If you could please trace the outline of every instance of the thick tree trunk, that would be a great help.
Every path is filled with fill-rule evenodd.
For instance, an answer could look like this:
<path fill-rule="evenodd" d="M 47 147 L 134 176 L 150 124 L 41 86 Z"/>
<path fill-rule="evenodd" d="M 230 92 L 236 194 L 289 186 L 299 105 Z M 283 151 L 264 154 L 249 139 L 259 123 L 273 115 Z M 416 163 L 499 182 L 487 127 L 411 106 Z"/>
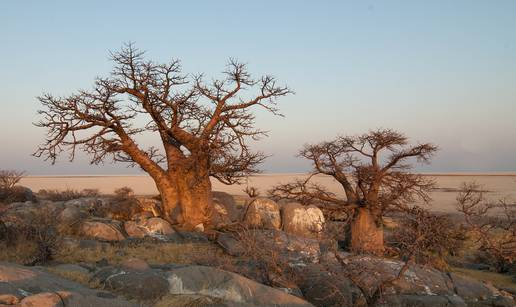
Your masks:
<path fill-rule="evenodd" d="M 366 253 L 378 255 L 382 255 L 384 251 L 384 241 L 383 226 L 377 223 L 375 217 L 368 208 L 358 208 L 351 224 L 351 248 L 353 252 Z"/>
<path fill-rule="evenodd" d="M 206 227 L 212 206 L 211 184 L 209 176 L 204 176 L 197 174 L 186 172 L 176 172 L 166 176 L 160 180 L 156 180 L 156 184 L 161 196 L 163 213 L 166 219 L 186 229 L 193 229 L 201 224 Z"/>

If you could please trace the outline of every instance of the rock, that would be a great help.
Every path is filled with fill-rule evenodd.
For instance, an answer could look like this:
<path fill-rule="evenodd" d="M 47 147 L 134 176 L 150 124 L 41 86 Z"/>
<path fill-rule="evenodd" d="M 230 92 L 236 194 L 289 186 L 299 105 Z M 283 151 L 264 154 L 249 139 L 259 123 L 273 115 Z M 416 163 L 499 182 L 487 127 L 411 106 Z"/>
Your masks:
<path fill-rule="evenodd" d="M 88 275 L 90 272 L 88 269 L 76 264 L 58 264 L 60 265 L 53 266 L 52 269 L 59 272 L 68 273 L 75 273 Z"/>
<path fill-rule="evenodd" d="M 87 214 L 76 207 L 67 207 L 61 211 L 57 217 L 58 221 L 63 224 L 70 225 L 75 223 L 87 217 Z"/>
<path fill-rule="evenodd" d="M 20 305 L 24 307 L 30 307 L 34 306 L 43 307 L 64 307 L 64 305 L 60 294 L 56 293 L 45 292 L 26 297 L 22 300 Z"/>
<path fill-rule="evenodd" d="M 475 304 L 479 306 L 515 306 L 516 304 L 512 298 L 503 296 L 502 293 L 495 288 L 472 278 L 456 273 L 450 273 L 449 275 L 453 283 L 456 293 L 461 297 L 462 297 L 467 304 Z"/>
<path fill-rule="evenodd" d="M 190 306 L 223 307 L 233 307 L 235 304 L 226 304 L 223 300 L 209 297 L 201 295 L 171 295 L 169 294 L 161 299 L 155 306 L 165 307 L 180 306 Z"/>
<path fill-rule="evenodd" d="M 227 233 L 221 233 L 217 238 L 217 242 L 226 252 L 228 254 L 232 256 L 239 257 L 245 254 L 246 250 L 244 246 L 233 234 Z"/>
<path fill-rule="evenodd" d="M 63 203 L 66 208 L 71 207 L 75 207 L 81 210 L 82 211 L 87 212 L 94 213 L 97 207 L 101 207 L 104 203 L 108 203 L 108 200 L 104 198 L 94 197 L 82 197 L 84 198 L 80 198 L 71 200 L 69 200 Z"/>
<path fill-rule="evenodd" d="M 281 209 L 283 230 L 288 233 L 306 237 L 318 237 L 323 230 L 325 219 L 322 211 L 317 206 L 306 206 L 296 203 L 288 203 L 283 205 Z"/>
<path fill-rule="evenodd" d="M 158 299 L 167 294 L 169 289 L 169 284 L 166 278 L 162 276 L 158 273 L 150 270 L 140 271 L 130 270 L 126 270 L 110 267 L 106 267 L 96 273 L 93 278 L 94 282 L 100 283 L 103 288 L 121 295 L 129 299 L 134 299 L 146 301 Z"/>
<path fill-rule="evenodd" d="M 4 262 L 0 262 L 0 295 L 4 296 L 7 295 L 22 298 L 20 306 L 73 306 L 81 307 L 102 306 L 123 307 L 138 306 L 137 304 L 118 298 L 103 298 L 100 296 L 108 296 L 105 291 L 100 291 L 87 288 L 78 283 L 68 280 L 47 272 L 37 267 L 25 267 L 14 264 Z"/>
<path fill-rule="evenodd" d="M 162 216 L 161 211 L 161 202 L 158 200 L 152 198 L 144 197 L 136 197 L 136 199 L 140 207 L 143 212 L 148 212 L 152 213 L 153 216 L 156 217 Z"/>
<path fill-rule="evenodd" d="M 132 220 L 138 223 L 142 223 L 146 221 L 148 219 L 154 217 L 154 215 L 152 212 L 145 211 L 138 213 L 134 215 L 133 214 Z"/>
<path fill-rule="evenodd" d="M 123 269 L 128 270 L 141 271 L 145 271 L 150 269 L 150 267 L 147 262 L 141 259 L 135 258 L 130 258 L 123 261 L 122 261 L 120 265 Z"/>
<path fill-rule="evenodd" d="M 215 200 L 219 202 L 225 206 L 229 207 L 236 208 L 236 203 L 234 198 L 232 195 L 225 192 L 219 191 L 213 191 L 212 194 L 213 200 Z"/>
<path fill-rule="evenodd" d="M 215 228 L 230 224 L 237 221 L 239 219 L 239 215 L 234 198 L 230 194 L 223 192 L 217 192 L 212 192 L 213 198 L 213 206 L 212 215 L 210 218 L 210 222 Z"/>
<path fill-rule="evenodd" d="M 128 221 L 132 219 L 136 215 L 144 211 L 141 207 L 139 201 L 133 198 L 121 199 L 116 198 L 112 198 L 104 202 L 100 202 L 96 204 L 94 215 L 104 218 L 122 221 Z"/>
<path fill-rule="evenodd" d="M 35 203 L 29 201 L 25 202 L 17 202 L 7 205 L 4 209 L 1 218 L 4 223 L 16 226 L 31 226 L 32 223 L 53 222 L 60 211 L 64 208 L 62 203 L 54 202 L 49 202 Z"/>
<path fill-rule="evenodd" d="M 178 295 L 201 295 L 221 299 L 234 305 L 267 306 L 312 306 L 311 304 L 297 297 L 288 294 L 280 290 L 268 287 L 253 281 L 237 274 L 209 267 L 199 266 L 191 266 L 187 267 L 174 269 L 169 272 L 168 279 L 170 285 L 169 290 L 171 294 Z"/>
<path fill-rule="evenodd" d="M 280 229 L 281 223 L 280 209 L 278 204 L 272 200 L 265 198 L 256 198 L 248 205 L 246 211 L 244 215 L 244 223 L 252 228 L 267 229 Z"/>
<path fill-rule="evenodd" d="M 23 202 L 37 202 L 37 199 L 31 189 L 23 186 L 15 185 L 17 186 L 12 187 L 11 189 L 0 191 L 0 200 L 4 200 L 2 201 L 6 203 Z"/>
<path fill-rule="evenodd" d="M 380 298 L 375 305 L 379 307 L 400 306 L 406 306 L 429 307 L 465 307 L 469 306 L 458 296 L 454 295 L 388 295 Z"/>
<path fill-rule="evenodd" d="M 119 224 L 113 221 L 101 220 L 90 220 L 82 222 L 80 229 L 80 234 L 86 237 L 94 238 L 94 239 L 106 241 L 119 241 L 124 239 L 124 235 L 121 233 Z"/>
<path fill-rule="evenodd" d="M 386 306 L 463 306 L 467 305 L 482 306 L 514 306 L 515 302 L 511 297 L 507 296 L 488 284 L 454 273 L 447 274 L 432 268 L 411 264 L 400 278 L 395 279 L 404 265 L 401 261 L 370 256 L 358 255 L 351 255 L 341 259 L 344 264 L 341 270 L 346 276 L 353 276 L 353 282 L 370 296 L 382 285 L 382 295 L 389 298 Z"/>
<path fill-rule="evenodd" d="M 147 233 L 146 229 L 140 226 L 137 222 L 133 221 L 128 221 L 124 223 L 124 228 L 126 232 L 129 237 L 140 238 L 144 238 L 147 234 Z"/>
<path fill-rule="evenodd" d="M 11 305 L 19 304 L 20 300 L 17 296 L 10 294 L 4 294 L 0 295 L 0 304 Z"/>
<path fill-rule="evenodd" d="M 247 252 L 254 253 L 253 248 L 263 250 L 267 250 L 276 251 L 281 260 L 287 262 L 292 266 L 301 265 L 308 263 L 318 262 L 321 253 L 318 240 L 314 239 L 295 236 L 281 231 L 267 230 L 260 230 L 258 229 L 249 231 L 244 234 L 235 235 L 233 236 L 229 234 L 225 235 L 219 235 L 218 242 L 225 250 L 229 255 L 239 256 Z"/>
<path fill-rule="evenodd" d="M 367 306 L 367 302 L 360 289 L 353 284 L 350 279 L 342 274 L 338 274 L 327 270 L 324 266 L 317 264 L 311 264 L 301 269 L 300 275 L 303 277 L 297 282 L 305 299 L 317 306 Z"/>
<path fill-rule="evenodd" d="M 164 235 L 166 236 L 174 234 L 175 232 L 170 223 L 163 219 L 161 218 L 155 217 L 147 220 L 141 225 L 140 226 L 145 229 L 146 233 L 150 235 Z"/>

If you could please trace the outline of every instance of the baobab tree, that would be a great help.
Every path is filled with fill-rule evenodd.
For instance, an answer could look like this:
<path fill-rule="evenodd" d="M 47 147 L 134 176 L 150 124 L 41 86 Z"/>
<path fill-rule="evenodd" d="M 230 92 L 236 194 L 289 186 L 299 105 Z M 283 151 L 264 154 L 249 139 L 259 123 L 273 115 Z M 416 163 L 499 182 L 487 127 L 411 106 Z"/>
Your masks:
<path fill-rule="evenodd" d="M 115 67 L 107 78 L 96 78 L 92 91 L 81 90 L 67 97 L 58 97 L 47 93 L 38 98 L 44 108 L 38 112 L 42 118 L 36 125 L 47 129 L 47 140 L 38 148 L 34 155 L 55 162 L 60 153 L 68 151 L 70 160 L 74 159 L 77 151 L 81 150 L 90 155 L 92 164 L 99 164 L 109 160 L 129 163 L 140 167 L 152 177 L 161 196 L 164 214 L 167 219 L 186 228 L 193 228 L 209 220 L 212 200 L 210 176 L 226 184 L 236 183 L 242 178 L 258 171 L 257 166 L 266 157 L 260 152 L 252 152 L 248 141 L 257 139 L 265 133 L 255 127 L 255 117 L 251 111 L 252 107 L 259 107 L 278 115 L 277 98 L 292 93 L 287 87 L 278 85 L 276 79 L 268 75 L 254 80 L 244 64 L 230 59 L 222 79 L 206 83 L 201 74 L 190 78 L 183 74 L 179 60 L 163 64 L 145 60 L 144 53 L 130 44 L 126 44 L 117 52 L 110 54 Z M 138 143 L 138 137 L 146 133 L 152 133 L 160 138 L 160 146 L 144 149 Z"/>
<path fill-rule="evenodd" d="M 351 247 L 353 251 L 377 254 L 382 254 L 384 250 L 384 244 L 382 218 L 386 212 L 394 210 L 405 210 L 409 208 L 409 204 L 419 199 L 426 201 L 430 200 L 428 192 L 433 185 L 432 181 L 423 176 L 409 172 L 413 168 L 409 162 L 414 159 L 418 162 L 428 162 L 438 147 L 428 143 L 409 146 L 407 137 L 395 131 L 386 129 L 379 129 L 362 135 L 339 137 L 331 141 L 306 146 L 300 151 L 299 155 L 311 161 L 313 165 L 313 170 L 307 179 L 281 185 L 274 187 L 270 192 L 271 196 L 278 199 L 285 199 L 299 201 L 306 204 L 313 203 L 329 209 L 349 212 L 351 217 Z M 340 198 L 335 194 L 328 191 L 323 187 L 313 182 L 314 176 L 319 174 L 331 176 L 343 187 L 345 197 Z"/>

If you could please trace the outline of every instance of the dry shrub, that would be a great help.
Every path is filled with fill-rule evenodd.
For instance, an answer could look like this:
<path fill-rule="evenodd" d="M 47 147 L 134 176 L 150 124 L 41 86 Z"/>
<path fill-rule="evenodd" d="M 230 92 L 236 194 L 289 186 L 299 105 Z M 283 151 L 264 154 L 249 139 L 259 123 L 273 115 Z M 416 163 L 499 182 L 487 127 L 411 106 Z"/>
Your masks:
<path fill-rule="evenodd" d="M 0 170 L 0 206 L 2 202 L 9 203 L 13 202 L 31 200 L 26 198 L 24 188 L 16 185 L 25 176 L 24 172 L 12 170 Z"/>
<path fill-rule="evenodd" d="M 489 260 L 495 267 L 498 272 L 507 272 L 514 263 L 516 256 L 516 204 L 512 204 L 503 198 L 494 204 L 485 199 L 483 191 L 479 185 L 474 183 L 464 183 L 461 188 L 461 192 L 457 195 L 457 209 L 464 217 L 465 223 L 468 230 L 476 241 L 480 250 L 486 252 L 491 259 Z"/>
<path fill-rule="evenodd" d="M 401 258 L 408 261 L 413 260 L 418 263 L 425 264 L 430 264 L 440 269 L 447 269 L 446 257 L 451 254 L 455 254 L 461 246 L 464 233 L 464 231 L 458 228 L 448 217 L 431 213 L 430 211 L 419 207 L 413 207 L 400 217 L 400 221 L 398 226 L 390 239 L 390 244 Z"/>
<path fill-rule="evenodd" d="M 7 190 L 11 189 L 24 177 L 25 173 L 20 171 L 10 170 L 0 170 L 0 190 Z"/>
<path fill-rule="evenodd" d="M 100 195 L 98 189 L 84 189 L 80 191 L 72 189 L 61 190 L 53 189 L 42 189 L 38 191 L 38 196 L 43 199 L 54 201 L 66 201 L 86 197 L 96 197 Z"/>
<path fill-rule="evenodd" d="M 260 230 L 252 229 L 241 223 L 231 225 L 231 229 L 225 229 L 225 231 L 230 232 L 242 248 L 240 257 L 237 262 L 245 264 L 245 267 L 232 266 L 224 267 L 224 269 L 240 274 L 270 286 L 286 288 L 295 287 L 298 283 L 300 277 L 297 271 L 290 265 L 288 256 L 282 255 L 280 250 L 275 247 L 275 237 L 268 241 L 261 236 Z M 274 232 L 274 236 L 279 235 L 279 233 Z"/>
<path fill-rule="evenodd" d="M 258 188 L 252 186 L 248 186 L 242 191 L 246 194 L 251 198 L 255 198 L 260 196 L 260 192 L 259 192 Z"/>
<path fill-rule="evenodd" d="M 116 198 L 121 199 L 126 199 L 130 198 L 134 196 L 134 192 L 132 188 L 125 186 L 114 190 L 114 194 Z"/>
<path fill-rule="evenodd" d="M 22 225 L 7 224 L 1 223 L 3 229 L 1 229 L 4 234 L 0 238 L 0 248 L 4 249 L 3 260 L 17 262 L 26 265 L 37 265 L 46 263 L 53 259 L 61 240 L 59 239 L 55 220 L 49 212 L 43 211 L 29 221 L 25 221 Z"/>

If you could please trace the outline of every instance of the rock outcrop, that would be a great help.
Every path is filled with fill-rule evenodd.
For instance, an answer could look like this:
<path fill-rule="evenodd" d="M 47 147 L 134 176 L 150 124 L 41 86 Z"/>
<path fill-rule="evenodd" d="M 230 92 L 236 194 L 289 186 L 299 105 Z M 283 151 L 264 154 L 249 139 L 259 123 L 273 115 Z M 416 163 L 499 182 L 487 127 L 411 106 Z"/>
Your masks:
<path fill-rule="evenodd" d="M 246 211 L 244 215 L 243 222 L 251 228 L 266 229 L 274 229 L 276 230 L 281 228 L 281 221 L 280 208 L 278 204 L 271 199 L 263 198 L 256 198 L 247 206 Z"/>
<path fill-rule="evenodd" d="M 282 206 L 281 210 L 282 222 L 282 228 L 285 232 L 306 237 L 318 237 L 323 231 L 325 220 L 323 213 L 317 206 L 306 206 L 296 203 L 287 203 Z"/>
<path fill-rule="evenodd" d="M 139 306 L 135 304 L 124 299 L 118 298 L 105 291 L 95 290 L 87 288 L 75 282 L 68 280 L 47 272 L 40 268 L 36 267 L 29 268 L 10 263 L 0 262 L 0 302 L 5 303 L 16 303 L 20 302 L 21 306 L 75 306 L 80 307 L 101 306 L 126 307 Z"/>
<path fill-rule="evenodd" d="M 188 266 L 188 267 L 173 269 L 168 273 L 168 279 L 170 286 L 170 293 L 178 295 L 200 295 L 220 299 L 225 302 L 240 306 L 312 306 L 311 304 L 297 297 L 288 294 L 280 290 L 265 286 L 237 274 L 209 267 L 201 266 Z"/>
<path fill-rule="evenodd" d="M 83 222 L 80 227 L 80 235 L 85 237 L 103 241 L 121 241 L 125 238 L 121 231 L 121 227 L 120 223 L 111 220 L 99 219 L 91 219 Z"/>

